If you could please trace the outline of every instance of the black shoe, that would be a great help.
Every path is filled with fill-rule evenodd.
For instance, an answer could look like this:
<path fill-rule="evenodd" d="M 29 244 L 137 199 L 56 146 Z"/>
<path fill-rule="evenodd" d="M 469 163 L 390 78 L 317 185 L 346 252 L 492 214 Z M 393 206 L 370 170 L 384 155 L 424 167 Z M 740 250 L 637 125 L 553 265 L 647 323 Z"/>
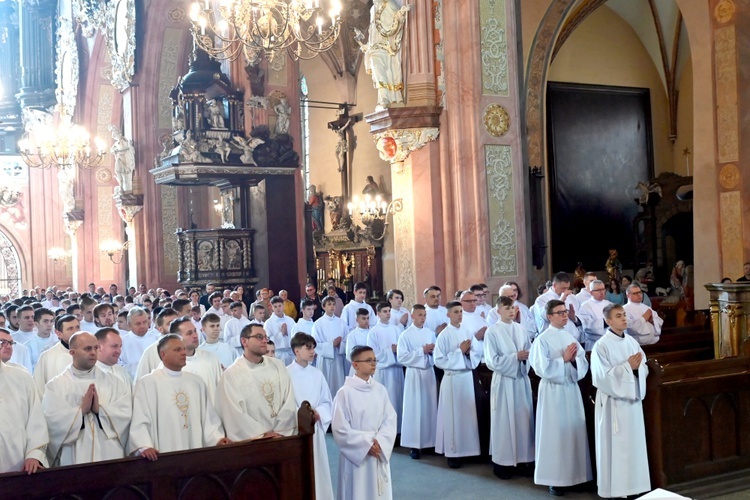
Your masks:
<path fill-rule="evenodd" d="M 447 463 L 449 467 L 453 469 L 457 469 L 461 467 L 461 462 L 459 458 L 447 458 Z"/>
<path fill-rule="evenodd" d="M 502 466 L 497 464 L 493 464 L 493 472 L 496 477 L 503 480 L 507 480 L 511 479 L 513 467 L 506 466 Z"/>
<path fill-rule="evenodd" d="M 421 451 L 418 449 L 411 448 L 410 455 L 411 459 L 417 460 L 421 458 Z"/>
<path fill-rule="evenodd" d="M 565 492 L 563 488 L 559 487 L 549 486 L 549 493 L 554 496 L 564 496 Z"/>
<path fill-rule="evenodd" d="M 528 463 L 520 464 L 515 467 L 515 475 L 523 477 L 534 477 L 534 462 Z"/>

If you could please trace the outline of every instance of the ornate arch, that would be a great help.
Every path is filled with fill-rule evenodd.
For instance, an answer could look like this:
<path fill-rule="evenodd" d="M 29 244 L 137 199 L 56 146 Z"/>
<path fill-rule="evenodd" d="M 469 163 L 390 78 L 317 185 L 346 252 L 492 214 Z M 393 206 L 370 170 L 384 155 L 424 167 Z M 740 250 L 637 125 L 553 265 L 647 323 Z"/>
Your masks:
<path fill-rule="evenodd" d="M 2 228 L 0 228 L 0 293 L 17 297 L 21 296 L 23 271 L 20 256 L 16 247 Z"/>

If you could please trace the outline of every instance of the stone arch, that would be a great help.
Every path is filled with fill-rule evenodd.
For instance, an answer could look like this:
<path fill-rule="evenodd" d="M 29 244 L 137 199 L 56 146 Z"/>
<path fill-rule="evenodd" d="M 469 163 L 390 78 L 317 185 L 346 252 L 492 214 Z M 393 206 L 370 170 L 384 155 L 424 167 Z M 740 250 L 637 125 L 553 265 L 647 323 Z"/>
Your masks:
<path fill-rule="evenodd" d="M 22 291 L 25 266 L 23 266 L 21 256 L 18 249 L 4 228 L 0 226 L 0 294 L 8 294 L 15 297 L 20 297 Z"/>

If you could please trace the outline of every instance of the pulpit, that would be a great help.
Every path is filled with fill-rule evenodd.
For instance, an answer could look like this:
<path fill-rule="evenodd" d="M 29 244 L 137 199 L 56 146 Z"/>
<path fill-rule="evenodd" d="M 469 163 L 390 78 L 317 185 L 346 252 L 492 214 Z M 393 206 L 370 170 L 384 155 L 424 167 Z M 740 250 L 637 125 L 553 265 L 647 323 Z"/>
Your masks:
<path fill-rule="evenodd" d="M 729 283 L 725 284 L 705 284 L 706 289 L 710 292 L 710 310 L 714 339 L 714 358 L 719 359 L 729 357 L 750 356 L 750 343 L 748 339 L 750 328 L 748 321 L 750 306 L 750 283 Z"/>

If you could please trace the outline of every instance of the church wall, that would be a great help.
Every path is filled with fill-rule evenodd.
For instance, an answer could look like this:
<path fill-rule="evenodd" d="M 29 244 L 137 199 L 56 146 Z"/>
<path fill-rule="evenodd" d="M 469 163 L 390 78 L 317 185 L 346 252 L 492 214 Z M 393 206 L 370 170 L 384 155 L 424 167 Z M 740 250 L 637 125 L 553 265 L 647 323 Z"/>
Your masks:
<path fill-rule="evenodd" d="M 603 85 L 650 88 L 655 175 L 665 171 L 674 171 L 672 145 L 669 139 L 669 115 L 666 95 L 662 81 L 648 53 L 635 32 L 624 20 L 606 6 L 602 6 L 592 13 L 572 34 L 565 42 L 551 66 L 548 75 L 548 81 L 554 81 Z"/>
<path fill-rule="evenodd" d="M 315 185 L 326 196 L 337 196 L 341 194 L 340 180 L 335 153 L 338 136 L 327 128 L 327 123 L 337 118 L 335 110 L 315 109 L 311 107 L 309 128 L 310 134 L 310 183 Z M 351 194 L 361 196 L 368 175 L 372 175 L 379 187 L 387 193 L 390 200 L 391 182 L 390 165 L 379 157 L 375 144 L 371 137 L 368 124 L 363 120 L 352 126 L 355 138 L 351 160 Z M 330 71 L 319 57 L 308 61 L 300 61 L 300 72 L 307 78 L 310 100 L 334 102 L 342 102 L 343 98 Z M 372 80 L 361 64 L 358 75 L 356 90 L 356 104 L 349 113 L 353 115 L 358 113 L 369 114 L 375 110 L 377 93 L 372 84 Z M 390 288 L 398 288 L 395 268 L 392 224 L 390 224 L 384 240 L 383 257 L 383 286 L 385 292 Z M 324 217 L 326 232 L 331 230 L 327 208 Z"/>
<path fill-rule="evenodd" d="M 681 175 L 692 175 L 694 172 L 693 147 L 693 97 L 693 79 L 692 62 L 688 59 L 677 84 L 678 99 L 677 108 L 677 138 L 674 145 L 673 154 L 674 172 Z M 688 158 L 690 169 L 688 173 L 684 151 L 687 147 L 690 151 Z"/>

